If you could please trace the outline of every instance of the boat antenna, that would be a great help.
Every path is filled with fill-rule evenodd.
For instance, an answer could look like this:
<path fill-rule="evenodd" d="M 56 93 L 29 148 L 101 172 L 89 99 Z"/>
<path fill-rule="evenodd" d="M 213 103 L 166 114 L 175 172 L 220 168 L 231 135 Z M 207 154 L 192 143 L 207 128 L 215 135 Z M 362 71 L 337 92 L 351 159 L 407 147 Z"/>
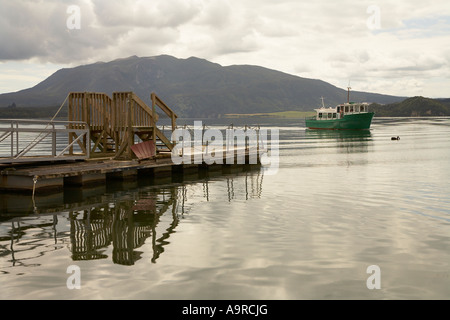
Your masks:
<path fill-rule="evenodd" d="M 351 90 L 350 84 L 350 80 L 347 88 L 348 90 L 348 99 L 347 103 L 350 103 L 350 98 L 349 100 L 350 92 L 350 88 Z"/>
<path fill-rule="evenodd" d="M 322 107 L 325 108 L 324 103 L 324 97 L 323 96 L 321 97 L 322 103 Z"/>

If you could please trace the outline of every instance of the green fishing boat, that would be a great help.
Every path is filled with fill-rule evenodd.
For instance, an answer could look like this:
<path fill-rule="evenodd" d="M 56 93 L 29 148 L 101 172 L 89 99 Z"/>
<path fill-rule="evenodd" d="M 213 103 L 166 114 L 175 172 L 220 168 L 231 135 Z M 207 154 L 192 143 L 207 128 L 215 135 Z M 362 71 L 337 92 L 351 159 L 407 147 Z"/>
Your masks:
<path fill-rule="evenodd" d="M 310 129 L 318 129 L 341 130 L 349 129 L 350 130 L 365 130 L 370 129 L 371 123 L 375 112 L 369 112 L 369 103 L 365 102 L 360 103 L 350 102 L 344 103 L 332 108 L 333 107 L 325 108 L 322 97 L 322 107 L 318 109 L 315 109 L 317 115 L 305 118 L 306 127 Z"/>

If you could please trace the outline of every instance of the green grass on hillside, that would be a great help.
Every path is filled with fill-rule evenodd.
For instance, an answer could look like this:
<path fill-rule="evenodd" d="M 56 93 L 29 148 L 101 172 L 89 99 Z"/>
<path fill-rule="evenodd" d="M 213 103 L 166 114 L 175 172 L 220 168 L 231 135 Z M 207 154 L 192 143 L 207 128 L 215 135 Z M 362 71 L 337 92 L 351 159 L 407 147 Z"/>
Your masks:
<path fill-rule="evenodd" d="M 265 113 L 243 114 L 225 114 L 224 117 L 227 118 L 236 118 L 255 117 L 265 117 L 286 118 L 302 118 L 315 115 L 317 113 L 313 112 L 293 111 L 283 111 L 281 112 Z"/>

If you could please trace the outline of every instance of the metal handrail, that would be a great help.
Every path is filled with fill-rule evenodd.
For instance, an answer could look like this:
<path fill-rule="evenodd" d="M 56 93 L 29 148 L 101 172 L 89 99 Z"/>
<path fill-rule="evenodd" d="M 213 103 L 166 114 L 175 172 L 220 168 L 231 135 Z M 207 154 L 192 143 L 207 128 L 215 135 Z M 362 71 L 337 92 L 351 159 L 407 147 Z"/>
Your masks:
<path fill-rule="evenodd" d="M 0 151 L 0 162 L 6 162 L 10 163 L 28 161 L 41 161 L 67 159 L 85 159 L 90 157 L 90 150 L 89 146 L 84 146 L 79 142 L 81 138 L 85 138 L 85 141 L 89 141 L 89 137 L 90 131 L 87 123 L 80 121 L 42 120 L 26 119 L 0 119 L 0 143 L 11 137 L 10 147 L 10 151 L 7 156 Z M 51 135 L 51 150 L 47 149 L 28 157 L 23 157 L 36 147 L 41 142 Z M 76 135 L 77 137 L 67 145 L 63 144 L 63 150 L 57 154 L 57 134 L 67 134 L 68 139 L 71 136 Z M 24 147 L 18 147 L 25 142 L 21 140 L 20 133 L 37 133 L 36 137 Z M 79 143 L 82 150 L 81 154 L 74 155 L 71 151 L 69 155 L 63 153 L 72 148 L 75 143 Z M 51 155 L 47 154 L 51 151 Z"/>

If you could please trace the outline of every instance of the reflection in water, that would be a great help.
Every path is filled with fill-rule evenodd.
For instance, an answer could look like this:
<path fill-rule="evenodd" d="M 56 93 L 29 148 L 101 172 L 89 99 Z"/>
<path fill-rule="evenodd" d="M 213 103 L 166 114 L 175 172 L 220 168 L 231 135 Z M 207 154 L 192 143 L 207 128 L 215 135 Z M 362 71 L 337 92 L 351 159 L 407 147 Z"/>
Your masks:
<path fill-rule="evenodd" d="M 318 130 L 306 129 L 305 132 L 306 137 L 312 139 L 335 139 L 339 141 L 353 141 L 351 140 L 357 141 L 370 140 L 372 135 L 370 130 Z"/>
<path fill-rule="evenodd" d="M 332 142 L 336 142 L 337 153 L 364 153 L 368 152 L 368 145 L 371 140 L 372 136 L 370 130 L 313 130 L 307 129 L 305 133 L 307 138 L 312 139 L 318 139 Z"/>
<path fill-rule="evenodd" d="M 34 223 L 29 223 L 30 221 L 36 219 L 17 218 L 9 222 L 1 223 L 0 244 L 0 258 L 10 256 L 11 266 L 23 266 L 27 267 L 36 266 L 32 261 L 36 258 L 43 256 L 48 252 L 53 251 L 54 247 L 47 246 L 46 240 L 42 241 L 42 239 L 52 239 L 55 245 L 58 243 L 56 225 L 58 222 L 58 215 L 53 215 L 52 222 L 45 218 L 45 221 L 33 221 Z M 41 239 L 34 239 L 27 235 L 31 233 L 35 234 L 37 229 Z M 9 224 L 10 223 L 11 228 L 7 231 L 3 232 Z M 7 273 L 3 268 L 0 273 Z M 25 242 L 20 241 L 25 238 Z"/>
<path fill-rule="evenodd" d="M 112 244 L 112 259 L 114 263 L 125 265 L 132 265 L 141 258 L 142 252 L 137 250 L 145 243 L 146 239 L 151 237 L 153 252 L 152 262 L 154 262 L 164 250 L 165 241 L 174 231 L 179 222 L 177 206 L 178 191 L 187 188 L 184 186 L 180 188 L 172 187 L 165 189 L 160 189 L 148 192 L 148 198 L 126 199 L 121 199 L 113 204 L 107 203 L 79 212 L 70 212 L 69 216 L 70 224 L 72 260 L 90 260 L 107 258 L 104 250 Z M 157 235 L 156 227 L 160 223 L 160 219 L 167 211 L 171 211 L 172 219 L 170 224 L 162 235 Z M 162 196 L 162 200 L 157 198 Z"/>
<path fill-rule="evenodd" d="M 151 247 L 152 253 L 151 261 L 155 263 L 170 242 L 168 241 L 185 214 L 189 213 L 196 201 L 210 201 L 211 196 L 227 197 L 228 201 L 244 196 L 246 200 L 261 196 L 262 184 L 262 170 L 251 170 L 218 177 L 214 179 L 209 178 L 189 184 L 169 184 L 164 186 L 150 185 L 138 188 L 117 190 L 113 193 L 92 195 L 81 202 L 65 203 L 67 210 L 56 213 L 46 213 L 41 210 L 39 215 L 33 214 L 11 218 L 0 224 L 0 258 L 9 257 L 10 266 L 33 266 L 33 259 L 43 256 L 49 251 L 69 248 L 72 261 L 106 259 L 111 259 L 113 263 L 123 265 L 134 265 L 149 249 L 143 249 L 144 244 Z M 3 263 L 0 272 L 7 272 Z M 226 185 L 226 195 L 221 193 Z M 200 185 L 202 192 L 197 192 Z"/>
<path fill-rule="evenodd" d="M 441 299 L 450 297 L 448 281 L 450 218 L 449 119 L 415 120 L 394 119 L 388 123 L 375 119 L 371 132 L 347 132 L 307 131 L 294 120 L 280 129 L 280 168 L 275 176 L 258 171 L 225 172 L 224 168 L 215 173 L 208 169 L 208 178 L 199 174 L 175 180 L 171 177 L 157 182 L 142 179 L 88 188 L 65 190 L 64 194 L 36 198 L 36 214 L 29 196 L 0 194 L 0 298 L 17 299 L 53 298 L 110 299 L 244 299 Z M 82 267 L 82 290 L 68 290 L 66 269 L 70 264 Z M 375 264 L 381 268 L 381 290 L 368 290 L 366 267 Z M 401 141 L 391 141 L 391 136 L 401 136 Z M 261 187 L 264 177 L 264 193 Z"/>
<path fill-rule="evenodd" d="M 306 129 L 304 132 L 305 136 L 298 144 L 297 148 L 291 152 L 301 151 L 301 161 L 295 160 L 294 165 L 311 166 L 320 166 L 322 167 L 329 166 L 350 167 L 354 165 L 366 165 L 369 160 L 369 154 L 373 149 L 374 143 L 374 139 L 370 130 L 314 130 Z"/>

